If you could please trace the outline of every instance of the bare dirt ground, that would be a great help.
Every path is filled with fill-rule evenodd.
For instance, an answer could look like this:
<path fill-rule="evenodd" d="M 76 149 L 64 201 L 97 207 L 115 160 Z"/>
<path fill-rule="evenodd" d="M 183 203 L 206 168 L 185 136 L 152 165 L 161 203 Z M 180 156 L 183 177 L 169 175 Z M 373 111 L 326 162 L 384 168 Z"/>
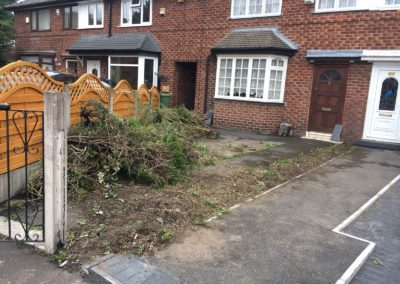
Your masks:
<path fill-rule="evenodd" d="M 185 179 L 174 185 L 168 185 L 161 189 L 125 183 L 121 185 L 115 198 L 106 199 L 103 192 L 99 190 L 92 193 L 83 201 L 74 200 L 69 202 L 69 223 L 68 244 L 53 259 L 60 263 L 68 260 L 67 269 L 77 269 L 80 264 L 111 253 L 123 253 L 139 255 L 154 253 L 160 248 L 178 240 L 185 229 L 190 228 L 197 230 L 206 225 L 205 220 L 215 215 L 221 218 L 229 212 L 229 207 L 313 168 L 352 149 L 346 145 L 333 146 L 329 144 L 295 138 L 279 138 L 271 136 L 252 135 L 240 135 L 228 132 L 223 134 L 219 139 L 199 141 L 197 149 L 201 158 L 199 164 L 195 166 Z"/>

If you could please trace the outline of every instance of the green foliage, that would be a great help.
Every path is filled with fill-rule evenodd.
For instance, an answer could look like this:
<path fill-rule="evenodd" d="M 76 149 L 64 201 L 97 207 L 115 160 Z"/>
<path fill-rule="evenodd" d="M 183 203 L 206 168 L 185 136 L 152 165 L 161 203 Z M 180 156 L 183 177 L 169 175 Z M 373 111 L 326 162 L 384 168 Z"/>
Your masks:
<path fill-rule="evenodd" d="M 15 0 L 1 0 L 0 3 L 0 68 L 8 63 L 4 55 L 7 49 L 13 45 L 14 35 L 14 18 L 13 14 L 9 11 L 5 10 L 6 6 L 16 2 Z"/>
<path fill-rule="evenodd" d="M 218 201 L 213 199 L 206 198 L 203 200 L 203 204 L 206 206 L 213 208 L 218 207 L 216 206 L 220 203 Z"/>
<path fill-rule="evenodd" d="M 66 261 L 74 262 L 75 261 L 78 259 L 78 256 L 73 254 L 71 254 L 66 250 L 59 250 L 54 255 L 50 257 L 50 260 L 57 263 L 57 264 L 61 264 Z"/>
<path fill-rule="evenodd" d="M 230 212 L 229 208 L 219 208 L 216 214 L 216 215 L 218 218 L 222 218 L 222 217 Z"/>
<path fill-rule="evenodd" d="M 163 229 L 161 233 L 161 241 L 163 242 L 167 242 L 171 241 L 172 237 L 172 232 L 171 234 L 170 230 L 166 229 Z"/>
<path fill-rule="evenodd" d="M 91 99 L 81 111 L 85 119 L 85 123 L 74 126 L 70 130 L 68 140 L 68 189 L 71 198 L 85 198 L 88 193 L 96 189 L 102 189 L 105 198 L 116 198 L 118 194 L 118 189 L 121 178 L 156 187 L 161 187 L 182 180 L 185 173 L 198 159 L 194 141 L 199 137 L 213 135 L 212 131 L 202 124 L 201 120 L 193 113 L 183 108 L 171 109 L 160 111 L 156 110 L 144 109 L 139 117 L 131 118 L 120 118 L 113 115 L 99 102 Z M 42 191 L 41 186 L 42 175 L 39 171 L 35 175 L 34 184 L 30 184 L 30 191 L 37 196 Z"/>

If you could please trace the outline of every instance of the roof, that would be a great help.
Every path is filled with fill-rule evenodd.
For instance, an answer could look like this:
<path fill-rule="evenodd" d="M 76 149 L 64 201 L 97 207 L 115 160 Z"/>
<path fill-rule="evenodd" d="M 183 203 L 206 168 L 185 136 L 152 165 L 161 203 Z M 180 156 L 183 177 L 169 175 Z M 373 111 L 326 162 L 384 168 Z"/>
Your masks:
<path fill-rule="evenodd" d="M 391 62 L 400 60 L 400 50 L 368 50 L 357 49 L 353 50 L 308 50 L 306 56 L 310 60 L 314 60 L 327 61 L 333 59 L 337 61 L 347 61 L 351 60 L 358 61 L 384 61 Z"/>
<path fill-rule="evenodd" d="M 260 28 L 248 28 L 232 30 L 229 34 L 213 46 L 212 51 L 217 52 L 247 51 L 285 51 L 290 53 L 294 53 L 298 50 L 298 46 L 275 28 L 267 27 L 262 27 Z"/>
<path fill-rule="evenodd" d="M 151 33 L 125 33 L 121 34 L 113 34 L 110 38 L 106 35 L 83 35 L 67 50 L 72 54 L 79 54 L 86 53 L 84 54 L 94 53 L 92 54 L 119 52 L 133 52 L 156 53 L 161 53 L 161 49 Z"/>
<path fill-rule="evenodd" d="M 7 6 L 7 9 L 10 10 L 26 9 L 31 8 L 36 8 L 44 6 L 50 6 L 56 4 L 58 5 L 63 3 L 67 4 L 76 3 L 80 1 L 81 0 L 26 0 L 22 1 L 19 1 L 13 4 Z"/>

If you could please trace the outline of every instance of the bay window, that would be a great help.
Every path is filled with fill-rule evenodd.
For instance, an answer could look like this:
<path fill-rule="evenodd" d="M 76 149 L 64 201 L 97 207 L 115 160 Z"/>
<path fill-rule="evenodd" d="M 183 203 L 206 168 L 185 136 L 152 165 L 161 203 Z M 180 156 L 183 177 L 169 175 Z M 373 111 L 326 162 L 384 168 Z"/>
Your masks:
<path fill-rule="evenodd" d="M 40 10 L 32 11 L 31 14 L 31 30 L 34 31 L 50 31 L 50 9 L 43 9 L 45 10 Z"/>
<path fill-rule="evenodd" d="M 281 13 L 282 0 L 232 0 L 232 10 L 231 14 L 232 18 L 260 17 L 267 16 L 273 16 L 280 15 Z"/>
<path fill-rule="evenodd" d="M 218 56 L 217 75 L 215 97 L 227 99 L 264 102 L 275 102 L 279 103 L 283 102 L 287 63 L 287 57 L 265 56 Z"/>
<path fill-rule="evenodd" d="M 152 0 L 121 0 L 121 25 L 124 26 L 147 25 L 151 25 L 152 11 Z"/>
<path fill-rule="evenodd" d="M 124 80 L 128 81 L 132 88 L 136 89 L 143 84 L 146 84 L 149 89 L 154 85 L 157 86 L 157 81 L 158 79 L 156 73 L 158 69 L 158 59 L 156 58 L 140 56 L 109 56 L 109 70 L 110 78 L 114 84 L 118 83 L 119 81 Z"/>

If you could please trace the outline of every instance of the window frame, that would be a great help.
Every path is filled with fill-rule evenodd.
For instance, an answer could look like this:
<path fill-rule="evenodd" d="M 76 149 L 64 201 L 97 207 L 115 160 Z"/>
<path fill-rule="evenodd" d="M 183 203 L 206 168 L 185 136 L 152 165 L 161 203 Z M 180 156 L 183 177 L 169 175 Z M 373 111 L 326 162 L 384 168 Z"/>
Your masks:
<path fill-rule="evenodd" d="M 22 54 L 18 56 L 19 60 L 23 60 L 20 58 L 25 57 L 29 57 L 29 56 L 38 58 L 38 62 L 36 62 L 28 61 L 30 62 L 37 65 L 42 68 L 44 69 L 43 64 L 46 65 L 52 65 L 52 70 L 46 70 L 49 71 L 55 71 L 56 66 L 55 63 L 55 57 L 54 55 L 40 54 Z M 48 58 L 52 60 L 51 64 L 47 62 L 43 62 L 43 58 Z"/>
<path fill-rule="evenodd" d="M 30 30 L 33 32 L 47 32 L 51 31 L 51 9 L 49 8 L 47 9 L 40 9 L 32 10 L 30 13 Z M 45 11 L 43 10 L 48 10 L 49 12 L 49 29 L 42 29 L 44 30 L 39 29 L 39 11 Z M 36 29 L 33 29 L 33 13 L 36 13 Z"/>
<path fill-rule="evenodd" d="M 93 2 L 85 4 L 87 5 L 87 27 L 90 28 L 103 28 L 104 26 L 104 11 L 105 7 L 104 6 L 104 2 Z M 102 13 L 101 24 L 97 24 L 97 6 L 100 5 L 102 6 Z M 89 7 L 95 5 L 93 21 L 94 19 L 94 24 L 90 24 L 89 21 L 89 15 L 90 11 Z"/>
<path fill-rule="evenodd" d="M 81 2 L 78 5 L 78 29 L 97 29 L 104 28 L 105 18 L 105 7 L 104 2 L 96 0 L 97 1 L 93 1 Z M 102 24 L 100 25 L 94 24 L 96 25 L 89 25 L 89 6 L 91 5 L 102 5 Z M 96 7 L 95 9 L 94 19 L 94 23 L 96 23 L 97 11 Z"/>
<path fill-rule="evenodd" d="M 137 5 L 130 5 L 129 14 L 129 22 L 127 23 L 123 23 L 123 10 L 124 2 L 127 2 L 123 0 L 121 0 L 120 15 L 120 27 L 129 27 L 148 26 L 152 26 L 153 10 L 153 0 L 149 0 L 150 2 L 149 22 L 143 22 L 143 14 L 144 16 L 143 9 L 144 5 L 144 0 L 139 0 L 139 4 Z M 133 24 L 131 23 L 132 19 L 132 15 L 131 10 L 132 7 L 140 7 L 141 11 L 141 23 L 139 24 Z"/>
<path fill-rule="evenodd" d="M 117 54 L 119 55 L 112 55 L 108 56 L 108 79 L 111 80 L 111 67 L 113 66 L 134 67 L 138 67 L 138 89 L 141 85 L 145 84 L 144 80 L 145 72 L 145 59 L 149 59 L 153 60 L 153 85 L 157 87 L 158 77 L 159 59 L 157 56 L 143 55 L 121 55 Z M 138 58 L 138 62 L 137 64 L 133 64 L 111 63 L 111 58 L 113 57 L 130 58 L 136 57 L 134 58 Z M 117 83 L 119 82 L 114 82 Z"/>
<path fill-rule="evenodd" d="M 227 55 L 217 55 L 217 67 L 214 98 L 217 99 L 223 99 L 237 101 L 253 102 L 262 103 L 273 103 L 280 104 L 284 103 L 286 82 L 287 75 L 288 63 L 289 57 L 280 55 L 251 54 L 253 55 L 245 54 L 231 54 Z M 264 83 L 264 89 L 263 98 L 249 98 L 250 94 L 252 74 L 253 59 L 266 59 L 266 65 Z M 233 94 L 235 77 L 236 61 L 239 59 L 249 59 L 248 72 L 247 76 L 246 97 L 234 97 Z M 221 59 L 232 59 L 232 72 L 231 77 L 230 96 L 224 96 L 218 94 L 219 86 Z M 272 69 L 273 70 L 283 71 L 282 76 L 281 94 L 279 99 L 269 99 L 269 89 L 271 73 Z M 272 67 L 272 60 L 277 59 L 284 61 L 284 67 Z"/>
<path fill-rule="evenodd" d="M 282 16 L 282 8 L 283 0 L 280 0 L 280 2 L 279 11 L 275 13 L 263 13 L 254 15 L 250 15 L 249 12 L 249 7 L 250 9 L 249 1 L 251 0 L 245 0 L 246 2 L 246 11 L 245 15 L 234 15 L 234 1 L 236 0 L 231 0 L 231 11 L 230 18 L 233 19 L 239 19 L 254 18 L 269 17 L 273 17 Z M 264 12 L 265 10 L 265 6 L 266 0 L 262 0 L 262 8 Z"/>
<path fill-rule="evenodd" d="M 315 2 L 315 6 L 314 13 L 331 13 L 338 12 L 355 11 L 372 10 L 370 11 L 377 10 L 400 10 L 400 4 L 386 4 L 386 0 L 379 0 L 379 2 L 374 4 L 363 0 L 357 0 L 357 2 L 356 7 L 344 8 L 339 8 L 339 1 L 341 0 L 335 0 L 335 3 L 334 8 L 324 9 L 319 9 L 319 4 L 321 0 L 316 0 Z"/>
<path fill-rule="evenodd" d="M 63 14 L 62 12 L 63 18 L 63 30 L 72 30 L 79 29 L 79 6 L 77 5 L 71 5 L 73 6 L 69 6 L 63 7 Z M 77 13 L 78 15 L 77 24 L 76 28 L 72 28 L 72 22 L 73 16 L 72 11 L 73 7 L 77 7 Z M 67 7 L 70 11 L 69 19 L 70 27 L 66 28 L 65 25 L 65 9 L 67 9 Z"/>
<path fill-rule="evenodd" d="M 78 60 L 74 59 L 66 59 L 65 62 L 65 67 L 69 69 L 71 68 L 68 67 L 68 63 L 71 62 L 76 62 L 77 64 L 77 72 L 75 73 L 78 73 L 79 68 L 79 64 Z"/>

